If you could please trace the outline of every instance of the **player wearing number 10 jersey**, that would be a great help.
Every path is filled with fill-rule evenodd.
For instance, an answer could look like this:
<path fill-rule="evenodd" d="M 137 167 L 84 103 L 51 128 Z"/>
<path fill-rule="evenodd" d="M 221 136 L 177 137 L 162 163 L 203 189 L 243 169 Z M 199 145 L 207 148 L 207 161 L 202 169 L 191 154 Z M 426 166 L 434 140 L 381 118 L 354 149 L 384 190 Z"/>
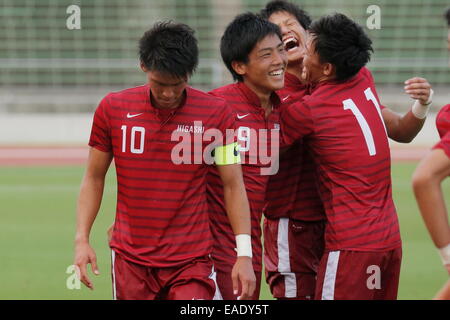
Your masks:
<path fill-rule="evenodd" d="M 171 300 L 212 299 L 216 290 L 210 256 L 213 241 L 209 225 L 209 209 L 206 197 L 206 178 L 213 150 L 215 163 L 227 194 L 225 204 L 230 222 L 236 235 L 250 237 L 250 214 L 238 156 L 234 155 L 237 144 L 234 140 L 235 119 L 225 101 L 189 87 L 187 81 L 194 71 L 198 61 L 198 47 L 192 29 L 185 25 L 162 21 L 146 32 L 139 42 L 141 66 L 147 77 L 148 84 L 107 95 L 96 109 L 89 145 L 91 149 L 78 203 L 75 263 L 80 269 L 82 282 L 92 289 L 92 284 L 86 273 L 86 265 L 91 262 L 93 270 L 97 271 L 95 253 L 89 244 L 89 233 L 100 206 L 106 172 L 114 157 L 118 187 L 116 217 L 110 246 L 113 250 L 112 271 L 114 297 L 118 299 L 167 299 Z M 247 299 L 254 291 L 255 279 L 250 258 L 238 254 L 230 280 L 236 289 L 240 280 L 243 299 Z"/>
<path fill-rule="evenodd" d="M 363 68 L 370 58 L 371 42 L 360 26 L 342 14 L 323 17 L 312 24 L 306 45 L 302 77 L 314 86 L 314 93 L 282 110 L 282 133 L 285 143 L 290 144 L 302 138 L 311 150 L 318 169 L 319 189 L 327 217 L 325 240 L 326 250 L 319 267 L 315 299 L 396 299 L 401 259 L 401 242 L 397 215 L 392 196 L 390 172 L 390 154 L 387 136 L 375 87 L 369 72 Z"/>

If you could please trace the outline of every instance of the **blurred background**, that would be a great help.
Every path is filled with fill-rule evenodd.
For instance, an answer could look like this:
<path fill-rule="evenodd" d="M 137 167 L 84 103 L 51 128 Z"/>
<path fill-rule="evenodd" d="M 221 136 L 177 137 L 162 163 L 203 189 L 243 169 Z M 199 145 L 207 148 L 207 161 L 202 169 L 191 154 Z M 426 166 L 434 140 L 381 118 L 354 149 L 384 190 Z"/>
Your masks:
<path fill-rule="evenodd" d="M 145 82 L 144 74 L 138 68 L 137 41 L 156 20 L 169 19 L 186 23 L 195 29 L 200 48 L 200 64 L 197 72 L 191 80 L 191 85 L 207 91 L 232 81 L 221 60 L 219 50 L 219 41 L 225 27 L 235 15 L 244 11 L 259 11 L 266 1 L 254 0 L 128 0 L 0 0 L 0 120 L 0 144 L 29 143 L 85 143 L 90 115 L 102 97 L 108 92 L 139 85 Z M 450 72 L 446 40 L 446 22 L 443 17 L 444 9 L 450 4 L 448 0 L 400 0 L 396 1 L 380 0 L 298 0 L 293 2 L 300 4 L 314 18 L 337 11 L 347 14 L 364 26 L 374 43 L 375 52 L 369 65 L 374 75 L 382 103 L 398 111 L 408 110 L 411 102 L 403 92 L 403 81 L 414 76 L 426 77 L 436 90 L 435 106 L 441 106 L 450 101 Z M 72 15 L 66 11 L 73 4 L 80 8 L 80 29 L 68 30 L 67 21 Z M 368 30 L 368 21 L 373 14 L 366 9 L 375 4 L 380 10 L 380 29 Z M 39 135 L 24 128 L 18 129 L 18 124 L 31 119 L 35 114 L 40 125 Z M 44 130 L 49 127 L 56 129 L 50 134 Z M 9 124 L 3 121 L 8 117 Z"/>
<path fill-rule="evenodd" d="M 66 268 L 71 265 L 76 199 L 83 172 L 93 112 L 101 99 L 109 92 L 143 84 L 146 78 L 139 68 L 137 41 L 158 20 L 169 19 L 186 23 L 196 30 L 200 48 L 200 65 L 190 82 L 193 87 L 209 90 L 230 82 L 230 77 L 220 58 L 219 41 L 225 27 L 234 16 L 245 11 L 259 11 L 267 1 L 254 0 L 0 0 L 0 204 L 0 299 L 110 299 L 109 259 L 105 231 L 113 219 L 115 200 L 115 176 L 110 172 L 101 213 L 93 231 L 93 244 L 97 249 L 102 273 L 95 291 L 68 289 Z M 420 218 L 410 187 L 410 177 L 418 161 L 438 139 L 434 124 L 434 115 L 439 108 L 450 102 L 450 72 L 447 45 L 447 25 L 443 16 L 445 8 L 450 6 L 450 0 L 292 0 L 303 7 L 314 19 L 332 12 L 345 13 L 360 23 L 371 37 L 375 51 L 369 66 L 373 73 L 382 104 L 400 112 L 408 111 L 413 102 L 403 91 L 403 81 L 416 75 L 427 78 L 435 90 L 434 106 L 425 127 L 412 144 L 405 146 L 392 142 L 394 199 L 398 207 L 404 242 L 404 258 L 399 298 L 404 299 L 430 299 L 447 277 Z M 367 9 L 374 5 L 380 9 L 379 29 L 369 29 L 372 12 Z M 71 29 L 76 21 L 72 5 L 79 7 L 79 28 Z M 264 286 L 262 298 L 270 298 L 270 294 Z M 447 182 L 445 192 L 450 195 L 450 187 Z"/>

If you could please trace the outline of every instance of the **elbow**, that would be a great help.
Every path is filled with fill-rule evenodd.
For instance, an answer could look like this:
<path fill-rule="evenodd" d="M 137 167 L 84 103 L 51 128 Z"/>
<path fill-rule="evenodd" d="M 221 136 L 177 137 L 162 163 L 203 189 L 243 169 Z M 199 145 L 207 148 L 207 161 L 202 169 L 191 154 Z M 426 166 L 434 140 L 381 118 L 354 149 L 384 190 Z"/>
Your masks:
<path fill-rule="evenodd" d="M 401 141 L 398 142 L 405 143 L 409 143 L 413 141 L 415 137 L 415 134 L 414 136 L 410 136 L 402 137 Z"/>
<path fill-rule="evenodd" d="M 395 141 L 399 143 L 409 143 L 413 141 L 416 135 L 400 134 L 390 134 L 389 137 L 390 138 Z"/>
<path fill-rule="evenodd" d="M 417 171 L 413 174 L 412 181 L 412 187 L 415 193 L 420 190 L 426 189 L 429 185 L 431 182 L 432 184 L 433 177 L 430 173 L 426 172 L 423 170 L 415 170 Z"/>
<path fill-rule="evenodd" d="M 417 170 L 414 174 L 412 178 L 412 187 L 415 193 L 423 191 L 430 192 L 430 191 L 434 186 L 439 185 L 439 180 L 437 176 L 432 172 L 430 172 L 427 170 Z"/>
<path fill-rule="evenodd" d="M 407 144 L 411 142 L 412 142 L 413 139 L 394 139 L 396 142 L 401 143 Z"/>

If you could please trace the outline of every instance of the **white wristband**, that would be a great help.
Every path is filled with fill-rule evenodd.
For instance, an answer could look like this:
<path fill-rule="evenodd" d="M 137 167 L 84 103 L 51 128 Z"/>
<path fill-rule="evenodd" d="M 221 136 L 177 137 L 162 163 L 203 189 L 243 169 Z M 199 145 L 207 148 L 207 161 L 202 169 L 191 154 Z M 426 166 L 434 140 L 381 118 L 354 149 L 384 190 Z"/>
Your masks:
<path fill-rule="evenodd" d="M 430 90 L 430 95 L 428 100 L 425 104 L 421 104 L 419 100 L 415 100 L 415 101 L 412 107 L 412 112 L 416 118 L 421 119 L 427 118 L 426 117 L 431 106 L 433 96 L 434 92 L 431 88 Z"/>
<path fill-rule="evenodd" d="M 450 264 L 450 242 L 447 246 L 438 249 L 443 263 L 445 265 Z"/>
<path fill-rule="evenodd" d="M 247 234 L 238 234 L 240 235 L 236 235 L 236 239 L 237 255 L 238 257 L 242 256 L 246 256 L 252 258 L 252 253 L 251 236 Z"/>

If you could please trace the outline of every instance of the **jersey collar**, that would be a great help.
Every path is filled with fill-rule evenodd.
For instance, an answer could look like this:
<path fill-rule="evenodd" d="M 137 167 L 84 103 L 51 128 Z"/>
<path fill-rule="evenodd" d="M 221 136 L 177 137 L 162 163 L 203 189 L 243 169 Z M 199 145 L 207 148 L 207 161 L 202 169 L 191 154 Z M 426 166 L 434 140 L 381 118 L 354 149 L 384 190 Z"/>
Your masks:
<path fill-rule="evenodd" d="M 176 108 L 172 109 L 173 113 L 175 113 L 184 107 L 189 99 L 191 95 L 191 91 L 192 89 L 188 86 L 187 85 L 184 92 L 184 96 L 180 105 Z M 151 103 L 151 94 L 150 87 L 147 83 L 146 88 L 146 99 L 150 108 L 151 112 L 156 113 L 154 114 L 159 114 L 161 109 L 155 106 Z"/>
<path fill-rule="evenodd" d="M 260 109 L 261 105 L 259 97 L 243 82 L 239 82 L 238 81 L 237 86 L 242 93 L 246 98 L 246 99 L 249 103 L 251 105 L 256 108 Z M 279 107 L 281 100 L 279 96 L 276 92 L 272 92 L 270 99 L 272 103 L 274 109 Z"/>

